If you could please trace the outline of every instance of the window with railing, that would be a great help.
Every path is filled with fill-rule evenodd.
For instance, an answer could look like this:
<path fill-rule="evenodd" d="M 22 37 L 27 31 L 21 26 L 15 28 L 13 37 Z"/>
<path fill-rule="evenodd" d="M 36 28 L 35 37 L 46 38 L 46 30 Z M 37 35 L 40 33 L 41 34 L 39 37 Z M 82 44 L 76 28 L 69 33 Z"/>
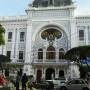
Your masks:
<path fill-rule="evenodd" d="M 43 59 L 43 49 L 39 48 L 41 49 L 38 49 L 38 59 Z"/>
<path fill-rule="evenodd" d="M 8 42 L 11 42 L 12 40 L 12 32 L 8 32 Z"/>
<path fill-rule="evenodd" d="M 56 54 L 55 49 L 53 46 L 49 46 L 47 49 L 46 55 L 46 59 L 55 59 Z"/>
<path fill-rule="evenodd" d="M 84 41 L 84 30 L 79 30 L 79 39 L 80 41 Z"/>
<path fill-rule="evenodd" d="M 24 51 L 19 51 L 19 62 L 23 62 L 24 60 Z"/>
<path fill-rule="evenodd" d="M 10 59 L 11 55 L 11 51 L 7 51 L 7 55 Z"/>
<path fill-rule="evenodd" d="M 24 42 L 25 40 L 25 32 L 20 32 L 20 42 Z"/>

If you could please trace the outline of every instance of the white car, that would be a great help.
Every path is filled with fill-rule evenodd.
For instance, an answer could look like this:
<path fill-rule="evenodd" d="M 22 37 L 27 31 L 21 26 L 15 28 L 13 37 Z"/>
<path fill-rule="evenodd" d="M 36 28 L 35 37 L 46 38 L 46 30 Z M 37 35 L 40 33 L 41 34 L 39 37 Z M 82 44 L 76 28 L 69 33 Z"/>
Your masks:
<path fill-rule="evenodd" d="M 59 87 L 57 86 L 63 86 L 61 85 L 65 84 L 66 80 L 64 77 L 62 78 L 55 78 L 53 81 L 55 90 L 56 89 Z"/>
<path fill-rule="evenodd" d="M 67 82 L 64 84 L 62 85 L 64 86 L 59 86 L 58 90 L 90 90 L 89 85 L 86 83 L 87 82 L 82 79 L 74 79 L 72 80 L 71 80 Z"/>
<path fill-rule="evenodd" d="M 54 88 L 55 89 L 59 88 L 58 87 L 63 85 L 64 83 L 65 85 L 66 79 L 64 77 L 62 78 L 56 78 L 52 80 L 45 80 L 48 82 L 53 82 Z"/>

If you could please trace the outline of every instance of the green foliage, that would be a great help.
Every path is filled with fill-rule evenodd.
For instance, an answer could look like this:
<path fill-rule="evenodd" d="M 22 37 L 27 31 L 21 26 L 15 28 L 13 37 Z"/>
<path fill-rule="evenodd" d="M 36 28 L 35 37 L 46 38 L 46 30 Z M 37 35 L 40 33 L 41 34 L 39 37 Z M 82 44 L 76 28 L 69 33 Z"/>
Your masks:
<path fill-rule="evenodd" d="M 10 87 L 3 87 L 1 88 L 0 89 L 1 90 L 11 90 Z"/>
<path fill-rule="evenodd" d="M 4 45 L 5 43 L 4 36 L 5 30 L 0 23 L 0 45 Z"/>
<path fill-rule="evenodd" d="M 77 60 L 82 60 L 88 58 L 86 57 L 90 57 L 90 46 L 88 45 L 86 46 L 81 46 L 73 48 L 66 52 L 65 57 L 65 58 L 69 60 L 76 61 L 77 63 Z"/>
<path fill-rule="evenodd" d="M 5 69 L 5 76 L 7 76 L 8 78 L 9 74 L 9 69 Z"/>
<path fill-rule="evenodd" d="M 0 67 L 2 71 L 3 74 L 3 69 L 7 68 L 6 67 L 7 62 L 10 62 L 12 60 L 6 56 L 2 55 L 0 55 Z"/>
<path fill-rule="evenodd" d="M 3 55 L 0 55 L 0 63 L 4 63 L 3 64 L 11 61 L 12 60 L 8 57 Z"/>
<path fill-rule="evenodd" d="M 80 72 L 80 76 L 83 77 L 85 77 L 87 73 L 87 76 L 89 71 L 90 73 L 90 66 L 87 62 L 87 61 L 86 62 L 86 63 L 87 70 L 84 65 L 86 65 L 81 62 L 85 61 L 86 59 L 87 60 L 87 57 L 90 57 L 90 45 L 85 45 L 87 46 L 83 46 L 75 47 L 66 52 L 65 57 L 66 59 L 72 61 L 76 62 L 80 69 L 79 68 Z M 85 68 L 85 69 L 84 70 L 84 68 Z"/>

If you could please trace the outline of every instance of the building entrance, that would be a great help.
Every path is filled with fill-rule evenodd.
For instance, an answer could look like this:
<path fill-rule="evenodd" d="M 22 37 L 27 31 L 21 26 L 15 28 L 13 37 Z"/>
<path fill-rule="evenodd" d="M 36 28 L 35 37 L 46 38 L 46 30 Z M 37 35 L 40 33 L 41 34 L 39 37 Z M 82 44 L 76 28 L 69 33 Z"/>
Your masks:
<path fill-rule="evenodd" d="M 65 71 L 61 70 L 59 72 L 59 77 L 64 77 L 64 72 Z"/>
<path fill-rule="evenodd" d="M 41 70 L 37 70 L 37 79 L 36 77 L 37 82 L 40 82 L 42 77 L 42 71 Z"/>
<path fill-rule="evenodd" d="M 46 71 L 46 78 L 45 76 L 46 80 L 50 80 L 54 78 L 55 76 L 55 70 L 51 68 L 48 68 Z"/>

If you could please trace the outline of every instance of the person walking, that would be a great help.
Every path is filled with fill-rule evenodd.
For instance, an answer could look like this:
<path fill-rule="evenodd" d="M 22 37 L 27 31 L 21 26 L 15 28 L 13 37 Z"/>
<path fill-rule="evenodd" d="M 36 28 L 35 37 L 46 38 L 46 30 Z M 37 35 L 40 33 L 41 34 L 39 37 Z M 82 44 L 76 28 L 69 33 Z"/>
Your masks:
<path fill-rule="evenodd" d="M 16 90 L 19 90 L 19 84 L 20 78 L 19 73 L 18 71 L 16 78 L 16 85 L 15 83 L 16 87 Z"/>
<path fill-rule="evenodd" d="M 28 80 L 27 75 L 26 77 L 26 73 L 24 73 L 24 75 L 22 77 L 22 90 L 26 90 L 26 84 Z"/>

